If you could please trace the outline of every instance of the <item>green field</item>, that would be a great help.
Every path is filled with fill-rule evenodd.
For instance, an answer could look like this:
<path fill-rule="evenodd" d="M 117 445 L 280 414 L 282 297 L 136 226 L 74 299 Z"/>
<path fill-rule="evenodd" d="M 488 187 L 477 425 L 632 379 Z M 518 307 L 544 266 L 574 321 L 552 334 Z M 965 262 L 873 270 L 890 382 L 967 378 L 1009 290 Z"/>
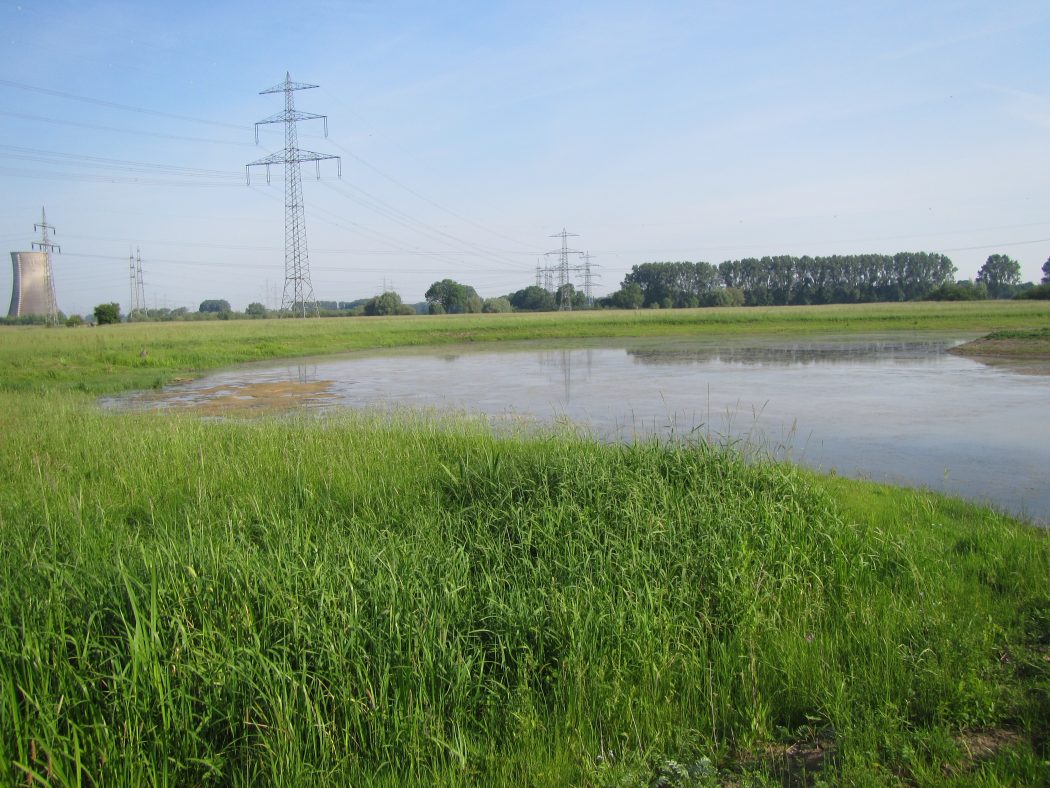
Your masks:
<path fill-rule="evenodd" d="M 1050 776 L 1050 548 L 1046 533 L 985 509 L 928 494 L 816 475 L 702 444 L 602 445 L 569 435 L 496 436 L 468 420 L 280 415 L 249 421 L 207 421 L 188 415 L 105 413 L 93 404 L 96 393 L 146 387 L 240 361 L 401 345 L 536 338 L 919 330 L 1034 331 L 1050 325 L 1050 304 L 957 304 L 135 325 L 82 329 L 0 329 L 0 580 L 0 782 L 12 784 L 447 784 L 568 785 L 841 784 L 1046 784 Z"/>

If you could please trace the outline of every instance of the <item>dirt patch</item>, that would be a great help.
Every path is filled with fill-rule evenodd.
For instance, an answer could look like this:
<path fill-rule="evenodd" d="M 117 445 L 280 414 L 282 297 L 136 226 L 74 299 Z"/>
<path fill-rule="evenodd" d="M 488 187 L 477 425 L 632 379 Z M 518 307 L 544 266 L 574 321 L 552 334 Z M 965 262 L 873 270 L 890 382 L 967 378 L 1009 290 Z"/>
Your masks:
<path fill-rule="evenodd" d="M 959 736 L 957 740 L 963 748 L 971 762 L 978 762 L 993 758 L 1001 748 L 1018 745 L 1023 741 L 1022 737 L 1014 731 L 1003 729 L 991 729 L 993 730 L 970 731 Z"/>
<path fill-rule="evenodd" d="M 790 744 L 768 744 L 756 750 L 740 755 L 736 764 L 746 772 L 757 770 L 773 777 L 782 786 L 799 786 L 811 784 L 816 775 L 832 764 L 838 751 L 832 730 L 828 729 L 824 731 L 814 731 L 811 735 Z M 734 779 L 728 779 L 723 785 L 737 785 Z"/>
<path fill-rule="evenodd" d="M 304 407 L 321 404 L 335 397 L 331 391 L 332 381 L 312 381 L 302 382 L 283 381 L 279 382 L 248 382 L 224 384 L 203 388 L 146 393 L 137 398 L 138 404 L 148 407 L 158 407 L 171 410 L 190 411 L 207 416 L 223 416 L 244 417 L 285 412 Z"/>

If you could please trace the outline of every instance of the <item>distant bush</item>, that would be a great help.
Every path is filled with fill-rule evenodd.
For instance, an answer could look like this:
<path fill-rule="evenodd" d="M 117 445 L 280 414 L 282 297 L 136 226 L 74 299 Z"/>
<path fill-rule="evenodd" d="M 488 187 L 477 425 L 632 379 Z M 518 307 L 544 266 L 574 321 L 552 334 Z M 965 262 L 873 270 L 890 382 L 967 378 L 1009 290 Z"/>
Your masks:
<path fill-rule="evenodd" d="M 975 283 L 963 280 L 954 284 L 945 284 L 933 290 L 921 300 L 936 301 L 965 301 L 984 300 L 989 297 L 988 290 L 984 282 Z"/>
<path fill-rule="evenodd" d="M 1050 300 L 1050 283 L 1035 286 L 1027 289 L 1017 294 L 1014 299 Z"/>
<path fill-rule="evenodd" d="M 490 298 L 484 300 L 482 311 L 486 313 L 504 313 L 513 311 L 513 307 L 508 297 L 502 296 L 500 297 Z"/>
<path fill-rule="evenodd" d="M 93 311 L 96 325 L 101 325 L 120 323 L 120 309 L 119 304 L 112 302 L 97 305 Z"/>

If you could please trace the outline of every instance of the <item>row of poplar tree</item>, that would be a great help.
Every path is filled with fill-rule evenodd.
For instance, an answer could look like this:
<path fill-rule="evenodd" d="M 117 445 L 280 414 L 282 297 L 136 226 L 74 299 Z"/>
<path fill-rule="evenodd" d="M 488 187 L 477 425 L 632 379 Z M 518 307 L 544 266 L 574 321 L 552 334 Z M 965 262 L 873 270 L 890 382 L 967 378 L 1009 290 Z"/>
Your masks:
<path fill-rule="evenodd" d="M 953 284 L 956 267 L 944 254 L 903 252 L 892 255 L 877 254 L 817 256 L 777 256 L 726 261 L 717 265 L 705 262 L 652 262 L 635 265 L 623 281 L 621 289 L 608 298 L 609 305 L 624 307 L 656 306 L 677 308 L 716 305 L 771 305 L 849 303 L 922 299 L 944 286 Z"/>

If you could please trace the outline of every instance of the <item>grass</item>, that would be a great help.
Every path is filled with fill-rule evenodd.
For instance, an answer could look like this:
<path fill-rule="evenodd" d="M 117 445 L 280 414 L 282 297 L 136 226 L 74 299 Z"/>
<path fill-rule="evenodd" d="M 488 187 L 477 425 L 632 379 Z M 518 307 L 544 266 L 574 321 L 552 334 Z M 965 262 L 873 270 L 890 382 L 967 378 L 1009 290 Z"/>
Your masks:
<path fill-rule="evenodd" d="M 994 331 L 983 337 L 953 349 L 953 351 L 965 355 L 1017 361 L 1050 361 L 1050 325 L 1039 328 L 1031 329 L 1003 329 Z"/>
<path fill-rule="evenodd" d="M 274 417 L 242 422 L 206 422 L 187 415 L 103 414 L 65 377 L 36 371 L 8 380 L 0 400 L 0 751 L 0 781 L 12 784 L 462 784 L 565 785 L 857 783 L 1040 784 L 1050 778 L 1050 546 L 1046 533 L 982 508 L 929 494 L 816 475 L 784 465 L 744 462 L 738 454 L 701 443 L 603 445 L 568 435 L 496 436 L 469 422 L 345 415 L 322 420 Z M 156 376 L 186 375 L 250 350 L 228 346 L 232 335 L 314 353 L 372 340 L 355 333 L 381 329 L 318 323 L 116 330 L 34 332 L 41 361 L 99 335 L 113 346 L 79 362 L 85 389 L 113 390 L 139 379 L 103 357 L 148 338 Z M 495 321 L 507 333 L 562 331 L 590 324 L 576 316 Z M 0 348 L 0 361 L 31 360 L 20 331 Z M 451 334 L 490 331 L 483 319 L 437 321 Z M 992 328 L 1046 318 L 1006 310 Z M 419 320 L 408 319 L 390 328 L 423 341 Z M 704 316 L 693 315 L 692 330 L 707 330 Z"/>

